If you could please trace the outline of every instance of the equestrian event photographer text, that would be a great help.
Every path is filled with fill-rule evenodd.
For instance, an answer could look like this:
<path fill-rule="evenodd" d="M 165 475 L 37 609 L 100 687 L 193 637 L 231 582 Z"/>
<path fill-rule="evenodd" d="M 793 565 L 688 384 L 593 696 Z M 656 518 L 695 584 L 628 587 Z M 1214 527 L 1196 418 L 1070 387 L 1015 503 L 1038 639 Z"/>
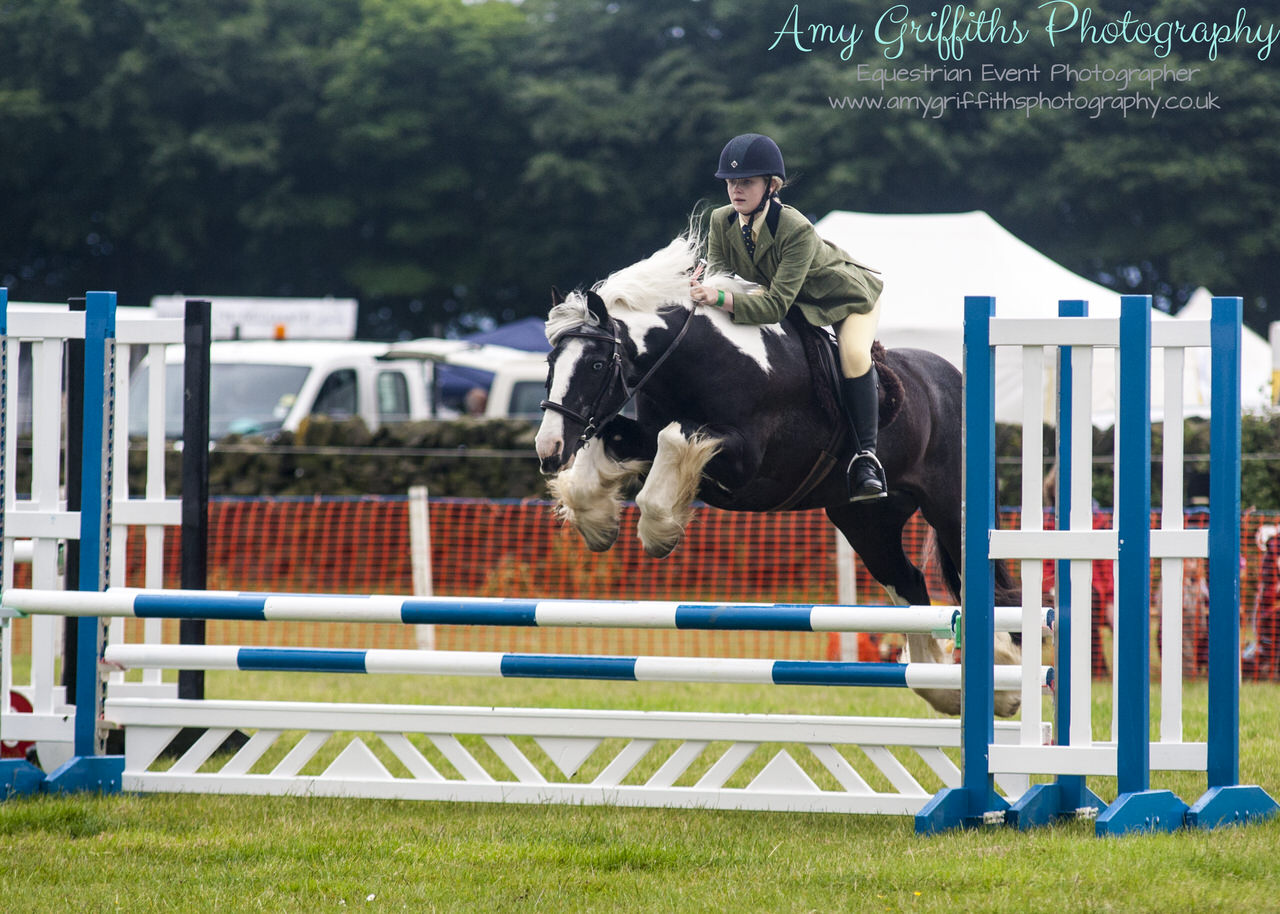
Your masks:
<path fill-rule="evenodd" d="M 1280 39 L 1280 26 L 1256 20 L 1242 5 L 1231 22 L 1182 19 L 1148 20 L 1129 10 L 1113 18 L 1097 15 L 1092 8 L 1069 0 L 1047 0 L 1035 7 L 1026 21 L 1008 16 L 999 5 L 989 10 L 971 10 L 962 4 L 948 4 L 925 13 L 914 13 L 907 3 L 888 6 L 871 24 L 806 22 L 799 3 L 792 6 L 768 49 L 792 48 L 805 52 L 836 48 L 842 60 L 852 60 L 857 46 L 865 41 L 879 48 L 885 59 L 898 59 L 910 46 L 927 45 L 935 47 L 940 60 L 961 60 L 969 45 L 1021 45 L 1035 34 L 1041 34 L 1049 47 L 1127 45 L 1146 46 L 1156 58 L 1165 58 L 1176 50 L 1203 55 L 1216 61 L 1220 48 L 1239 45 L 1254 49 L 1258 60 L 1267 60 L 1276 41 Z"/>

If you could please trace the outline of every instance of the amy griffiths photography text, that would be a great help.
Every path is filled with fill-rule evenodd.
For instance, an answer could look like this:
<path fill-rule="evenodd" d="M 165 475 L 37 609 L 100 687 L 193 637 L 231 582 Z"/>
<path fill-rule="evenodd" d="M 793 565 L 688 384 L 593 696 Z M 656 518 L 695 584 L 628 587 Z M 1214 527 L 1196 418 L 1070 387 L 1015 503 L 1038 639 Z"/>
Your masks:
<path fill-rule="evenodd" d="M 790 49 L 806 52 L 837 49 L 841 60 L 855 60 L 860 49 L 890 60 L 899 59 L 910 46 L 933 46 L 940 61 L 961 61 L 971 45 L 1020 45 L 1039 35 L 1047 47 L 1124 45 L 1147 47 L 1155 58 L 1162 59 L 1175 52 L 1216 60 L 1223 46 L 1243 46 L 1253 49 L 1258 60 L 1267 60 L 1280 34 L 1280 26 L 1257 18 L 1241 5 L 1233 21 L 1198 19 L 1150 20 L 1129 10 L 1117 17 L 1106 17 L 1071 0 L 1048 0 L 1026 11 L 1021 19 L 998 6 L 988 10 L 971 10 L 963 4 L 949 4 L 926 11 L 915 11 L 906 3 L 886 7 L 873 21 L 832 23 L 807 21 L 799 4 L 793 4 L 775 33 L 767 50 Z"/>

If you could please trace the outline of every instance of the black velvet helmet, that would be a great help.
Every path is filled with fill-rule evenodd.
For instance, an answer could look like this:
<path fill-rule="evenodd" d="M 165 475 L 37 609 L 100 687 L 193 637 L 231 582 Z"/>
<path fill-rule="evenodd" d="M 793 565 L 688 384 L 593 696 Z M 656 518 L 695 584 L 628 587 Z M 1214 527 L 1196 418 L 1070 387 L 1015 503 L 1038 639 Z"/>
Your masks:
<path fill-rule="evenodd" d="M 775 142 L 767 136 L 752 133 L 736 136 L 726 144 L 720 156 L 719 167 L 715 175 L 716 179 L 745 178 L 764 175 L 777 175 L 785 181 L 785 167 L 781 151 Z"/>

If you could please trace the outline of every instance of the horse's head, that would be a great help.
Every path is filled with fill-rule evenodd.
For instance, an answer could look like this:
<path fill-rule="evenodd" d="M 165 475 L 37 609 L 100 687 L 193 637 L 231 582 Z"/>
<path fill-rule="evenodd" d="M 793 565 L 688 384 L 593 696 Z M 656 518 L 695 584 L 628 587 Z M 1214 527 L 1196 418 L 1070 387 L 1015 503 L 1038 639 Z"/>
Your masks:
<path fill-rule="evenodd" d="M 609 314 L 601 297 L 592 290 L 585 293 L 585 307 L 579 307 L 578 319 L 562 329 L 552 325 L 564 320 L 564 310 L 574 307 L 557 292 L 553 292 L 553 319 L 547 323 L 552 350 L 548 357 L 547 399 L 542 402 L 544 416 L 536 437 L 536 448 L 542 472 L 548 474 L 559 472 L 569 464 L 581 446 L 601 431 L 602 426 L 619 413 L 629 398 L 624 376 L 624 353 L 616 322 Z"/>

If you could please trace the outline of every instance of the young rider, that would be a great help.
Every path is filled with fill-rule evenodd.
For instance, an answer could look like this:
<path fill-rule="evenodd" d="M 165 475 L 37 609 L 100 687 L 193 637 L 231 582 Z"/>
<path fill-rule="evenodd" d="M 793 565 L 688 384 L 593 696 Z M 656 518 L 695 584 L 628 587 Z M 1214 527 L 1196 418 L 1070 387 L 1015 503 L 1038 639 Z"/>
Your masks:
<path fill-rule="evenodd" d="M 723 308 L 740 324 L 779 323 L 794 304 L 811 324 L 835 328 L 842 377 L 841 393 L 853 435 L 855 455 L 846 469 L 850 500 L 859 501 L 883 497 L 888 493 L 884 473 L 876 454 L 878 430 L 878 381 L 870 353 L 878 320 L 878 300 L 883 284 L 876 274 L 821 237 L 803 214 L 779 201 L 778 192 L 786 182 L 784 159 L 775 141 L 758 133 L 734 137 L 723 149 L 715 177 L 726 181 L 730 204 L 712 211 L 708 241 L 708 270 L 733 273 L 760 286 L 758 293 L 737 295 L 701 283 L 699 273 L 690 281 L 693 301 Z"/>

